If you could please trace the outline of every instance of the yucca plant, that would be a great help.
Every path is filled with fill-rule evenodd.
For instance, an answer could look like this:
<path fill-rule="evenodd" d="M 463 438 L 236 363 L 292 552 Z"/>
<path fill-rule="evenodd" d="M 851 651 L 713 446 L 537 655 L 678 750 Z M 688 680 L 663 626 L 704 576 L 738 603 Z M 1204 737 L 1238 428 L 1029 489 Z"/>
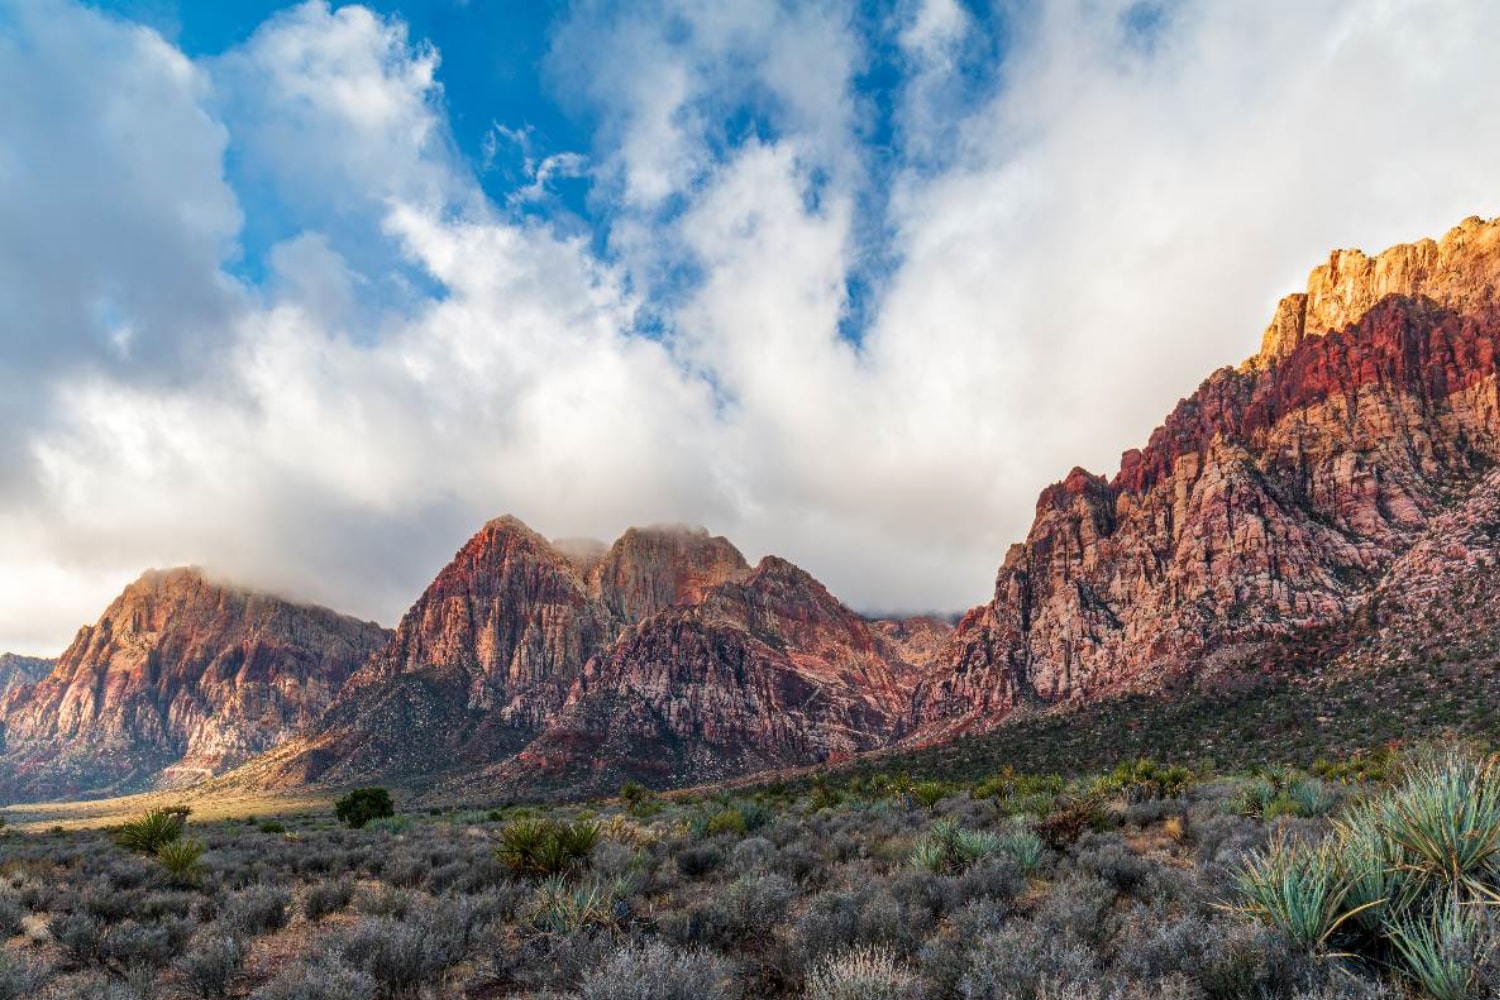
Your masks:
<path fill-rule="evenodd" d="M 184 824 L 184 816 L 180 812 L 157 809 L 149 811 L 138 819 L 126 823 L 116 831 L 114 839 L 120 847 L 133 852 L 148 855 L 157 855 L 162 847 L 178 840 L 181 836 Z"/>
<path fill-rule="evenodd" d="M 595 879 L 573 886 L 561 875 L 546 879 L 538 884 L 533 896 L 529 914 L 532 924 L 540 929 L 560 934 L 570 934 L 586 927 L 613 927 L 618 923 L 617 905 L 630 891 L 630 882 L 624 878 L 607 881 Z"/>
<path fill-rule="evenodd" d="M 1045 846 L 1041 838 L 1029 830 L 1019 830 L 1007 834 L 999 838 L 999 853 L 1015 861 L 1025 874 L 1031 874 L 1040 866 Z"/>
<path fill-rule="evenodd" d="M 1309 950 L 1322 947 L 1344 922 L 1357 913 L 1343 906 L 1351 887 L 1342 869 L 1336 845 L 1327 842 L 1316 845 L 1294 842 L 1280 836 L 1263 853 L 1250 858 L 1236 875 L 1236 885 L 1247 911 L 1283 932 L 1294 944 Z"/>
<path fill-rule="evenodd" d="M 194 840 L 180 839 L 162 845 L 156 852 L 156 857 L 175 883 L 184 885 L 196 882 L 202 871 L 200 860 L 205 850 L 204 844 Z"/>
<path fill-rule="evenodd" d="M 1402 850 L 1389 838 L 1374 807 L 1366 805 L 1351 813 L 1335 826 L 1340 862 L 1348 887 L 1343 905 L 1357 912 L 1354 919 L 1367 932 L 1378 933 L 1388 910 L 1400 910 L 1409 898 L 1412 883 L 1401 861 Z"/>
<path fill-rule="evenodd" d="M 1437 1000 L 1467 1000 L 1478 995 L 1481 971 L 1498 944 L 1493 929 L 1480 904 L 1464 902 L 1454 895 L 1424 918 L 1394 920 L 1389 927 L 1388 936 L 1401 958 L 1405 973 L 1424 991 Z"/>
<path fill-rule="evenodd" d="M 532 877 L 546 877 L 568 873 L 583 865 L 601 838 L 602 829 L 598 823 L 590 822 L 567 823 L 547 820 L 523 819 L 510 823 L 499 832 L 500 845 L 496 852 L 498 859 L 516 874 Z"/>
<path fill-rule="evenodd" d="M 1495 899 L 1495 867 L 1500 858 L 1500 763 L 1494 758 L 1455 752 L 1414 767 L 1381 807 L 1381 821 L 1389 838 L 1403 850 L 1403 864 L 1415 878 L 1429 882 L 1435 890 L 1461 893 L 1470 897 Z"/>

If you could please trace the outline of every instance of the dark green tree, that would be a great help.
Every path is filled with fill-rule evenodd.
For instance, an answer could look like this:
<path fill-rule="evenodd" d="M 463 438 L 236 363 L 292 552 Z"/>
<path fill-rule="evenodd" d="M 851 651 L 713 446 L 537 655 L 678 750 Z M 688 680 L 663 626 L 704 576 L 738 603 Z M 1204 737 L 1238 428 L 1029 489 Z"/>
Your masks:
<path fill-rule="evenodd" d="M 342 822 L 355 829 L 363 828 L 371 819 L 394 816 L 394 803 L 388 790 L 382 787 L 372 787 L 353 790 L 335 802 L 336 817 Z"/>

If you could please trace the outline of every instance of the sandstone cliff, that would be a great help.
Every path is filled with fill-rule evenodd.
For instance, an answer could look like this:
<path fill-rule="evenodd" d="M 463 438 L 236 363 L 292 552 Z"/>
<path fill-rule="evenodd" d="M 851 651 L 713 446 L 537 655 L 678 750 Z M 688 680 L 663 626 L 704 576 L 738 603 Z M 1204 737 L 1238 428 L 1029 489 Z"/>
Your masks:
<path fill-rule="evenodd" d="M 351 673 L 389 635 L 379 626 L 265 595 L 221 586 L 191 568 L 144 574 L 112 603 L 95 625 L 83 628 L 50 672 L 13 705 L 6 720 L 0 766 L 0 795 L 8 799 L 78 796 L 194 780 L 224 770 L 312 725 Z"/>
<path fill-rule="evenodd" d="M 1497 393 L 1500 315 L 1492 298 L 1500 272 L 1500 224 L 1469 220 L 1439 241 L 1394 248 L 1374 258 L 1344 251 L 1313 273 L 1307 293 L 1284 302 L 1260 355 L 1239 369 L 1218 371 L 1175 409 L 1144 450 L 1128 452 L 1112 480 L 1077 470 L 1042 493 L 1029 537 L 1009 552 L 998 574 L 994 599 L 964 617 L 946 655 L 947 667 L 922 684 L 914 701 L 914 720 L 930 738 L 956 728 L 993 725 L 1018 708 L 1086 699 L 1129 687 L 1151 687 L 1185 670 L 1212 670 L 1219 660 L 1241 662 L 1257 644 L 1339 620 L 1361 607 L 1414 544 L 1441 536 L 1441 513 L 1463 499 L 1500 456 L 1500 398 Z"/>

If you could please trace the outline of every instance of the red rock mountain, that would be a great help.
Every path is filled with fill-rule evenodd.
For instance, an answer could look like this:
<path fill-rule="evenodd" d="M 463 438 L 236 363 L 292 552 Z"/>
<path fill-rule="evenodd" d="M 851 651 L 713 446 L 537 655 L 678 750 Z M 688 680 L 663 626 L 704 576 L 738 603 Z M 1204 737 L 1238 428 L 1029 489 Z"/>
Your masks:
<path fill-rule="evenodd" d="M 1042 493 L 1029 536 L 1005 556 L 992 601 L 964 617 L 937 672 L 921 685 L 913 702 L 914 721 L 929 740 L 957 729 L 994 726 L 1017 708 L 1087 700 L 1128 688 L 1149 688 L 1185 671 L 1211 671 L 1253 661 L 1262 644 L 1345 619 L 1388 588 L 1411 552 L 1448 545 L 1444 512 L 1469 500 L 1500 457 L 1500 301 L 1500 223 L 1469 219 L 1440 240 L 1395 247 L 1372 259 L 1356 251 L 1336 253 L 1311 275 L 1307 292 L 1284 299 L 1257 355 L 1239 368 L 1216 371 L 1109 480 L 1078 469 Z"/>
<path fill-rule="evenodd" d="M 12 703 L 19 704 L 28 696 L 32 687 L 53 669 L 55 661 L 42 658 L 22 656 L 15 654 L 0 654 L 0 728 L 8 716 Z"/>
<path fill-rule="evenodd" d="M 11 799 L 73 796 L 184 782 L 217 773 L 277 744 L 316 721 L 347 678 L 390 635 L 379 626 L 265 595 L 218 585 L 191 568 L 147 573 L 121 593 L 94 626 L 83 628 L 49 674 L 35 683 L 7 712 L 0 764 L 0 796 Z"/>
<path fill-rule="evenodd" d="M 804 571 L 771 556 L 752 570 L 731 543 L 697 528 L 631 528 L 601 556 L 578 544 L 553 545 L 512 517 L 491 522 L 465 545 L 403 619 L 389 645 L 349 682 L 316 735 L 295 742 L 245 772 L 253 781 L 346 783 L 369 778 L 447 773 L 464 786 L 526 783 L 543 775 L 576 783 L 584 775 L 598 782 L 639 774 L 661 784 L 678 784 L 768 766 L 812 762 L 882 745 L 905 727 L 913 678 L 941 647 L 942 622 L 870 623 L 845 607 Z"/>

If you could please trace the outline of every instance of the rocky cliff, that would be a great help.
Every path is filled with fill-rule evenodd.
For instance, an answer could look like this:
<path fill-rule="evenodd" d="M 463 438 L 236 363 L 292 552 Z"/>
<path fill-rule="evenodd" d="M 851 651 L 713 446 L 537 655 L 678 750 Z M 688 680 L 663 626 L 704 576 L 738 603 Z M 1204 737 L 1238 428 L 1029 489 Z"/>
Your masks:
<path fill-rule="evenodd" d="M 1307 292 L 1285 299 L 1258 355 L 1239 368 L 1218 371 L 1171 413 L 1143 450 L 1128 452 L 1111 480 L 1077 469 L 1041 494 L 1032 530 L 1003 560 L 992 601 L 964 617 L 945 655 L 946 666 L 921 685 L 913 702 L 914 721 L 930 739 L 957 728 L 992 726 L 1018 708 L 1089 699 L 1118 690 L 1157 686 L 1176 674 L 1247 661 L 1257 645 L 1344 619 L 1377 593 L 1402 556 L 1422 542 L 1441 544 L 1443 511 L 1465 499 L 1500 457 L 1500 398 L 1497 394 L 1500 318 L 1494 298 L 1500 274 L 1500 224 L 1470 219 L 1440 240 L 1396 247 L 1374 258 L 1346 250 L 1312 273 Z"/>
<path fill-rule="evenodd" d="M 94 626 L 84 627 L 50 672 L 13 704 L 6 720 L 0 766 L 0 796 L 9 799 L 78 796 L 194 780 L 229 768 L 311 726 L 349 676 L 389 635 L 380 626 L 213 582 L 195 569 L 149 572 L 125 589 Z"/>

